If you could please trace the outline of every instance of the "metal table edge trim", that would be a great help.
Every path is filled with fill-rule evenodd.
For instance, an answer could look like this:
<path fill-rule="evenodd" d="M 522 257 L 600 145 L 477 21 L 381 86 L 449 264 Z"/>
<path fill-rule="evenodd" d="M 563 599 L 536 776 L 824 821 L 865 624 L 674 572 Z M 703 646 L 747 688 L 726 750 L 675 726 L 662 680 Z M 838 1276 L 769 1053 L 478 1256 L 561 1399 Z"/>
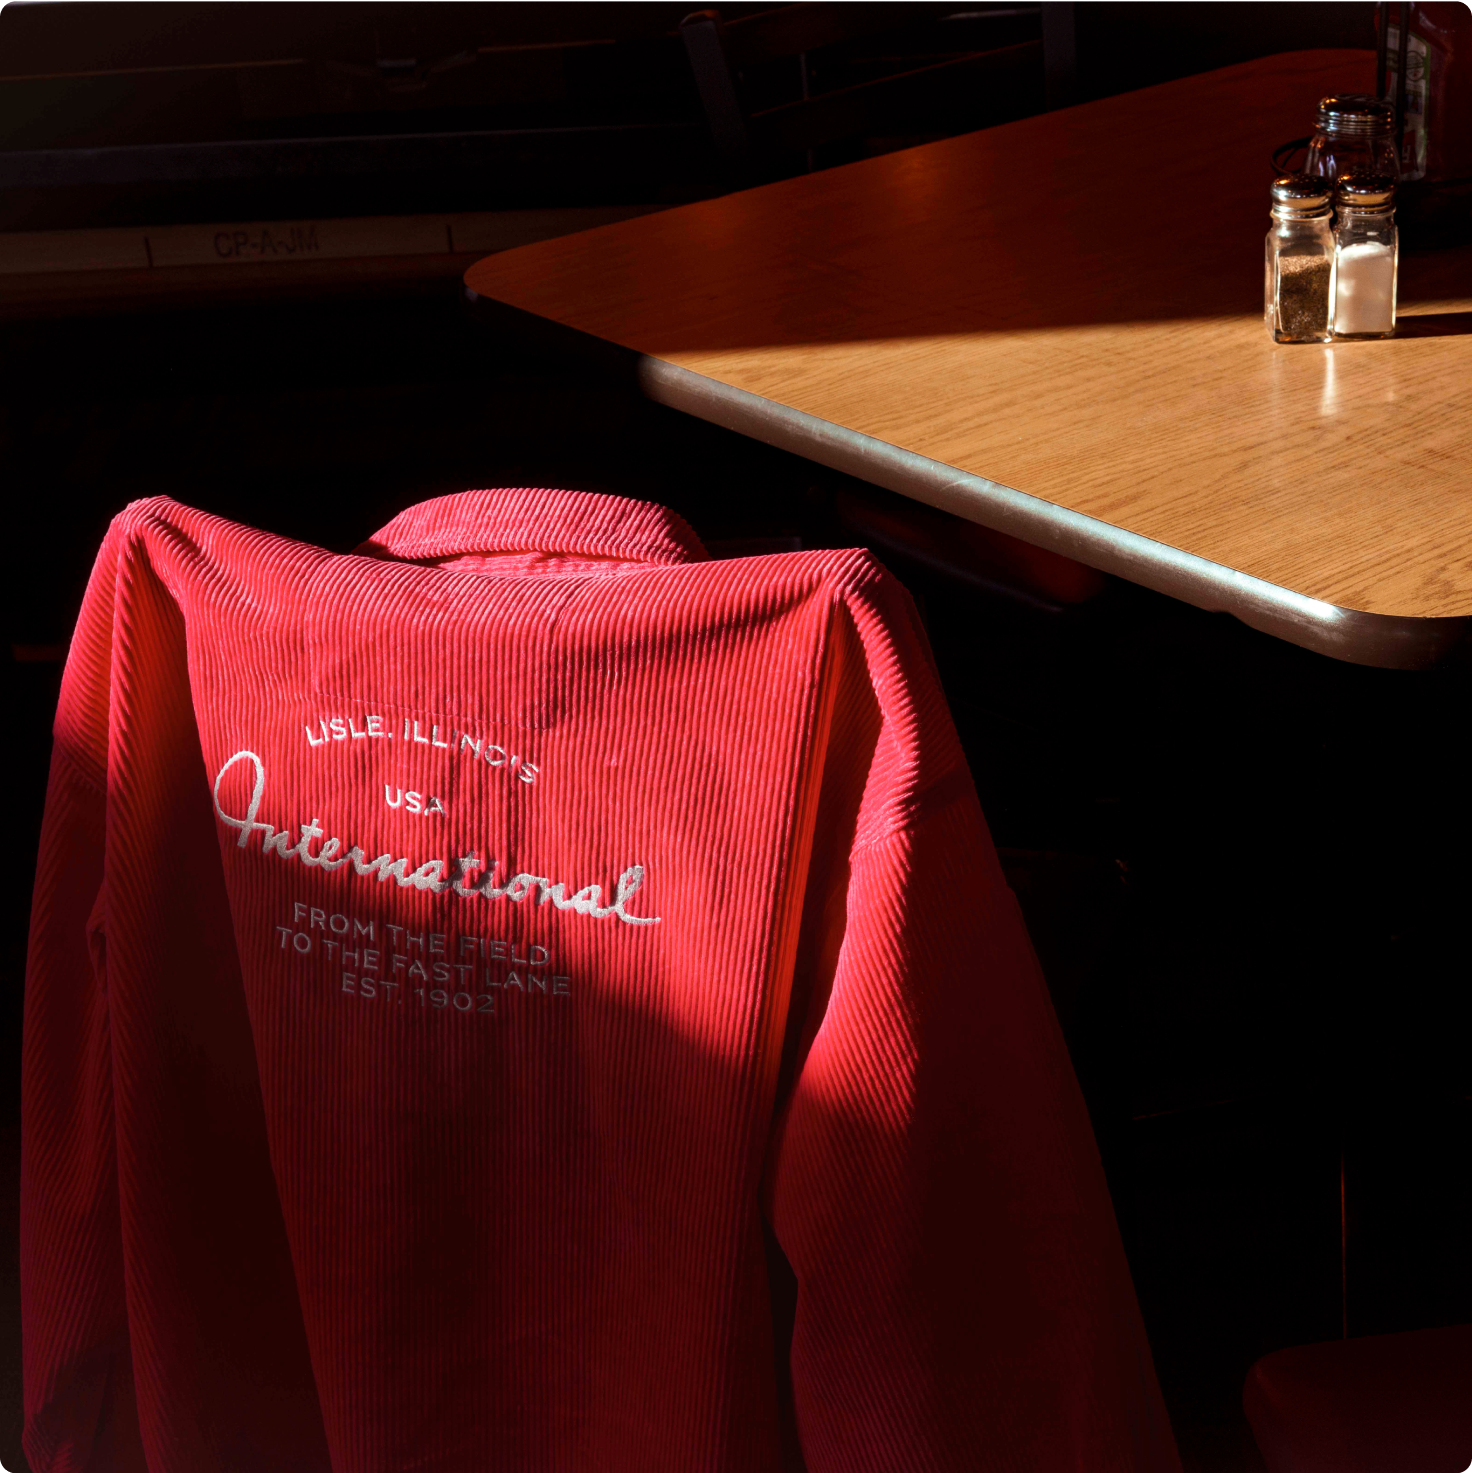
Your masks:
<path fill-rule="evenodd" d="M 1472 616 L 1427 617 L 1372 614 L 1324 602 L 894 445 L 482 295 L 467 286 L 464 296 L 475 311 L 499 326 L 609 366 L 631 370 L 638 389 L 651 400 L 992 529 L 1003 532 L 1208 611 L 1227 612 L 1249 626 L 1299 646 L 1348 663 L 1391 669 L 1424 669 L 1447 662 L 1472 632 Z"/>

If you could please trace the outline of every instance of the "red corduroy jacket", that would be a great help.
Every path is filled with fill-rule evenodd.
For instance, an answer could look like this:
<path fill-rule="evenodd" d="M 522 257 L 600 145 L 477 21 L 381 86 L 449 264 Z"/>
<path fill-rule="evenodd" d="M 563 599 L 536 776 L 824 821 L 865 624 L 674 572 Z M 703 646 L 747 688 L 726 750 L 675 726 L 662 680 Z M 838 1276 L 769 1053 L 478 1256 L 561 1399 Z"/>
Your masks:
<path fill-rule="evenodd" d="M 22 1225 L 26 1446 L 35 1473 L 401 1473 L 777 1470 L 801 1458 L 812 1472 L 1172 1473 L 1178 1466 L 1088 1121 L 1016 904 L 1002 877 L 911 603 L 868 554 L 828 550 L 712 563 L 681 520 L 656 505 L 575 492 L 497 489 L 447 497 L 405 511 L 354 556 L 338 556 L 158 499 L 133 504 L 114 521 L 92 575 L 62 685 L 33 914 L 25 1018 Z"/>

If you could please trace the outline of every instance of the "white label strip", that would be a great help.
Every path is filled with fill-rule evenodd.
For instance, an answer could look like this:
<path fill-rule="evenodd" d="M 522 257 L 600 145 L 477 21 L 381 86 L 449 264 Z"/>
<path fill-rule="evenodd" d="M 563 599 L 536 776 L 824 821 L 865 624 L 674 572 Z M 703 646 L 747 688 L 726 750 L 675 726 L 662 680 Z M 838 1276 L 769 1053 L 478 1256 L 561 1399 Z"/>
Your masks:
<path fill-rule="evenodd" d="M 420 216 L 394 216 L 33 232 L 0 233 L 0 275 L 153 269 L 183 266 L 286 265 L 313 260 L 465 254 L 483 255 L 592 228 L 652 211 L 650 206 L 613 206 Z"/>

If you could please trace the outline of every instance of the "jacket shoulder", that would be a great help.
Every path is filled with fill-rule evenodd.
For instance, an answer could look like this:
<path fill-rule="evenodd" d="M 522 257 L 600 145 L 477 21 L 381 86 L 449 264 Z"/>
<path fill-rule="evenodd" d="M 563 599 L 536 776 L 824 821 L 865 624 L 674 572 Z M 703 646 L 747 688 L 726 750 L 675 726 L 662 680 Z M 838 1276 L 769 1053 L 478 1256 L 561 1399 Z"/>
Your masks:
<path fill-rule="evenodd" d="M 823 555 L 822 584 L 832 598 L 829 637 L 835 655 L 829 664 L 848 713 L 833 741 L 852 745 L 867 724 L 860 712 L 869 711 L 868 734 L 862 738 L 869 770 L 854 842 L 869 843 L 910 827 L 926 814 L 960 799 L 975 804 L 974 787 L 940 682 L 924 624 L 909 591 L 870 551 L 846 549 Z"/>

